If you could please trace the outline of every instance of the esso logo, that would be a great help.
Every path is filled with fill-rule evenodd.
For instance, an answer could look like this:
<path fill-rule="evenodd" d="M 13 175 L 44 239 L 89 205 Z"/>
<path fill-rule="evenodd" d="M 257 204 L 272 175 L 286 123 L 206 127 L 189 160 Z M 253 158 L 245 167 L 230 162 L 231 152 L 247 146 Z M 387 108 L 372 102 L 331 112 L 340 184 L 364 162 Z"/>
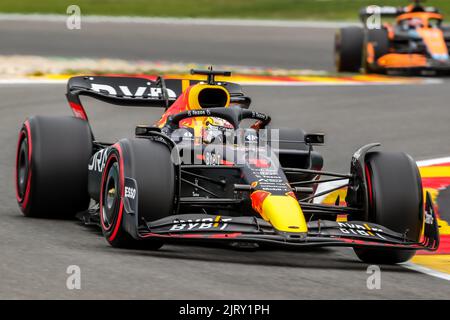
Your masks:
<path fill-rule="evenodd" d="M 125 190 L 125 197 L 132 199 L 135 199 L 136 194 L 136 190 L 135 188 L 127 187 L 126 185 Z"/>

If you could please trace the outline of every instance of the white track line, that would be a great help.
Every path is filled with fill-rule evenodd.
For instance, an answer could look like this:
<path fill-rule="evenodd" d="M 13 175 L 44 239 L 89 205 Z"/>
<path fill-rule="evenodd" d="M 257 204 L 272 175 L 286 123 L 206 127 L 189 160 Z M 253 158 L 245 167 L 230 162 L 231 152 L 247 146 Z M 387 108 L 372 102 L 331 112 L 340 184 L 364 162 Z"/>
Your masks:
<path fill-rule="evenodd" d="M 450 274 L 445 273 L 438 271 L 419 265 L 409 262 L 407 262 L 400 265 L 408 269 L 412 270 L 429 275 L 438 278 L 445 280 L 450 281 Z"/>
<path fill-rule="evenodd" d="M 443 158 L 438 158 L 426 160 L 418 161 L 416 162 L 419 167 L 431 166 L 432 165 L 437 165 L 445 163 L 450 163 L 450 157 L 441 157 Z"/>
<path fill-rule="evenodd" d="M 331 21 L 321 21 L 293 20 L 289 21 L 281 20 L 238 19 L 192 18 L 162 17 L 145 17 L 123 16 L 82 15 L 81 20 L 82 23 L 112 23 L 135 24 L 157 24 L 180 25 L 222 26 L 253 27 L 270 27 L 293 28 L 308 28 L 333 29 L 345 26 L 356 25 L 361 25 L 354 21 L 347 22 Z M 33 21 L 56 22 L 65 22 L 68 16 L 55 14 L 0 14 L 0 21 Z"/>

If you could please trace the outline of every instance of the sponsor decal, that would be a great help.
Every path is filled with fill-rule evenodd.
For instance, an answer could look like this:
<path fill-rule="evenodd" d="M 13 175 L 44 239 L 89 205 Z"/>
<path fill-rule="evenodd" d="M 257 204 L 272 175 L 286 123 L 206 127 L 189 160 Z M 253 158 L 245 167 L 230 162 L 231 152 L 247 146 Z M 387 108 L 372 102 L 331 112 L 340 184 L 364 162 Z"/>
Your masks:
<path fill-rule="evenodd" d="M 261 159 L 250 167 L 251 175 L 255 178 L 254 182 L 257 182 L 258 188 L 262 190 L 277 194 L 284 194 L 289 191 L 291 191 L 290 187 L 287 185 L 286 181 L 280 174 L 279 169 L 270 169 L 270 161 L 267 166 L 265 159 Z"/>
<path fill-rule="evenodd" d="M 102 172 L 106 164 L 109 148 L 105 148 L 97 152 L 92 158 L 91 163 L 88 164 L 88 170 L 91 171 L 95 171 Z"/>
<path fill-rule="evenodd" d="M 188 116 L 190 117 L 195 116 L 210 116 L 211 114 L 210 110 L 189 110 L 188 112 Z"/>
<path fill-rule="evenodd" d="M 350 234 L 364 236 L 368 236 L 377 237 L 381 239 L 385 240 L 387 239 L 380 234 L 380 233 L 384 232 L 382 229 L 374 227 L 369 227 L 369 225 L 367 224 L 361 224 L 345 222 L 337 222 L 339 226 L 339 229 L 342 233 L 346 234 Z"/>
<path fill-rule="evenodd" d="M 125 177 L 124 192 L 124 205 L 125 211 L 129 214 L 134 214 L 139 211 L 138 210 L 138 192 L 137 184 L 136 180 L 133 179 L 128 177 Z"/>
<path fill-rule="evenodd" d="M 136 195 L 136 189 L 131 187 L 125 186 L 125 197 L 132 199 L 135 199 Z"/>
<path fill-rule="evenodd" d="M 116 88 L 110 85 L 104 84 L 100 84 L 92 83 L 90 88 L 94 91 L 99 93 L 117 96 L 134 97 L 142 97 L 147 98 L 158 99 L 162 97 L 162 89 L 155 87 L 138 87 L 133 93 L 128 86 L 123 85 Z M 176 98 L 176 94 L 173 90 L 166 88 L 168 97 L 171 98 Z"/>
<path fill-rule="evenodd" d="M 217 228 L 219 230 L 224 230 L 228 226 L 228 222 L 232 221 L 232 218 L 222 218 L 221 216 L 217 216 L 214 218 L 208 218 L 190 219 L 184 220 L 180 219 L 176 219 L 172 222 L 174 223 L 170 229 L 170 231 L 197 231 L 213 229 Z"/>

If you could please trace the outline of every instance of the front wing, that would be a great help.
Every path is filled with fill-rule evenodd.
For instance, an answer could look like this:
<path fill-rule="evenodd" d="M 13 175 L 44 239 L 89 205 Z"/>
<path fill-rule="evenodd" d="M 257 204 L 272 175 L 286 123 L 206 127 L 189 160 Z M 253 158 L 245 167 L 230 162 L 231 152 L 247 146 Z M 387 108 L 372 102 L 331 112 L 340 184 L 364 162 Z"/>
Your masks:
<path fill-rule="evenodd" d="M 308 222 L 308 233 L 286 233 L 276 231 L 271 224 L 258 217 L 238 217 L 198 214 L 173 215 L 147 224 L 148 228 L 140 231 L 139 238 L 144 239 L 158 238 L 167 241 L 181 241 L 194 240 L 198 242 L 226 242 L 247 244 L 252 243 L 270 246 L 289 247 L 336 246 L 359 247 L 379 247 L 410 250 L 425 250 L 436 251 L 439 245 L 439 233 L 436 215 L 430 198 L 427 193 L 425 213 L 424 231 L 420 242 L 413 242 L 407 239 L 407 234 L 398 233 L 376 224 L 359 221 L 338 222 L 321 220 Z"/>

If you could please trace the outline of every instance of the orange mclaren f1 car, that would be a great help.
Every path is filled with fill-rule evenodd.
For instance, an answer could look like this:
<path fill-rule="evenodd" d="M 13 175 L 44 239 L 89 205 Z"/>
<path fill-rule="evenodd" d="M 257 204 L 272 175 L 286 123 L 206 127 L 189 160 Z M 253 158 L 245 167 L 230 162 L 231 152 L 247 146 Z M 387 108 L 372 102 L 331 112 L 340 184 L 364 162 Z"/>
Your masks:
<path fill-rule="evenodd" d="M 381 73 L 404 72 L 413 73 L 448 73 L 450 69 L 449 47 L 450 43 L 450 29 L 442 25 L 443 17 L 436 8 L 423 6 L 419 0 L 406 7 L 366 7 L 361 10 L 360 17 L 365 27 L 349 27 L 341 28 L 335 35 L 335 64 L 338 72 L 352 72 Z M 395 19 L 395 23 L 381 23 L 381 18 L 388 18 Z M 380 18 L 377 22 L 376 14 Z"/>
<path fill-rule="evenodd" d="M 382 263 L 398 263 L 410 259 L 418 249 L 437 250 L 439 243 L 439 232 L 430 196 L 423 193 L 418 168 L 410 156 L 401 152 L 387 152 L 371 150 L 379 144 L 369 144 L 361 148 L 353 155 L 349 173 L 339 173 L 322 170 L 323 158 L 313 147 L 324 143 L 324 134 L 307 134 L 299 128 L 270 128 L 271 116 L 248 109 L 251 101 L 238 84 L 215 80 L 216 75 L 227 76 L 231 73 L 211 70 L 191 72 L 207 76 L 207 81 L 156 78 L 85 76 L 71 78 L 68 83 L 67 97 L 74 116 L 59 117 L 35 116 L 25 121 L 19 133 L 16 163 L 16 194 L 18 203 L 24 215 L 38 217 L 47 216 L 56 217 L 77 215 L 83 222 L 100 227 L 108 243 L 116 247 L 145 247 L 158 250 L 166 242 L 190 242 L 225 243 L 237 247 L 277 246 L 283 248 L 301 248 L 315 246 L 351 246 L 362 261 Z M 112 141 L 99 141 L 95 139 L 80 96 L 88 96 L 118 105 L 162 108 L 165 112 L 155 124 L 135 126 L 135 137 Z M 344 186 L 348 189 L 345 204 L 337 197 L 334 206 L 313 201 Z M 318 186 L 326 182 L 341 183 L 322 191 L 317 191 Z"/>

